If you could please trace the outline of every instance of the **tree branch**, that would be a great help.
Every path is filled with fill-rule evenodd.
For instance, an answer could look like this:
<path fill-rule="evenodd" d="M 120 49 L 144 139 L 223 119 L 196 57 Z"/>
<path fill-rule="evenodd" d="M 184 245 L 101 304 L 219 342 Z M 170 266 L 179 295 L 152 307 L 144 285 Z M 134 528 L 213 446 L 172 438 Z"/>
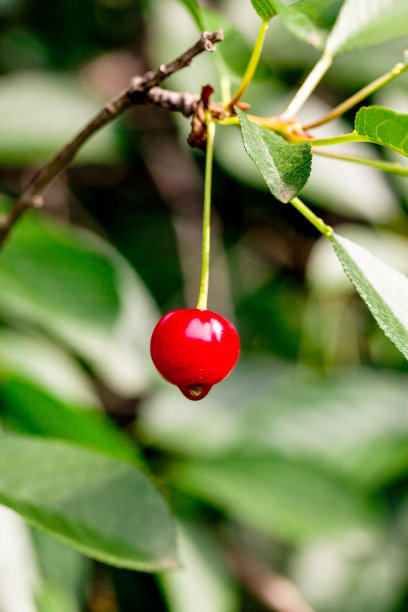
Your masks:
<path fill-rule="evenodd" d="M 235 546 L 229 545 L 228 558 L 230 566 L 242 584 L 269 610 L 276 612 L 314 612 L 312 608 L 307 604 L 293 583 L 285 577 L 269 568 L 247 553 L 240 552 Z"/>
<path fill-rule="evenodd" d="M 168 64 L 163 64 L 154 70 L 148 71 L 142 76 L 137 76 L 131 79 L 129 87 L 110 100 L 78 134 L 70 141 L 47 163 L 35 174 L 9 213 L 0 219 L 0 247 L 3 245 L 13 227 L 20 218 L 28 209 L 41 207 L 43 203 L 42 195 L 54 178 L 70 164 L 84 143 L 95 133 L 134 104 L 154 104 L 173 111 L 178 111 L 189 117 L 194 113 L 199 97 L 186 93 L 171 92 L 158 87 L 161 82 L 175 72 L 191 64 L 194 57 L 205 51 L 215 51 L 214 44 L 223 40 L 223 33 L 221 29 L 213 33 L 204 32 L 194 46 L 189 49 L 176 59 Z"/>

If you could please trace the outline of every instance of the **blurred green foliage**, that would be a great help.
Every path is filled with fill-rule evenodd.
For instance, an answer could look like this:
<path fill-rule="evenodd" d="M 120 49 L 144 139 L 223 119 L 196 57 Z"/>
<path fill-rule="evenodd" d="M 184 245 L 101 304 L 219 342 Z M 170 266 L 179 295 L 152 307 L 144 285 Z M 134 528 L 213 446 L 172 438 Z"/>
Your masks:
<path fill-rule="evenodd" d="M 219 126 L 215 153 L 213 247 L 209 307 L 235 320 L 243 344 L 237 369 L 202 402 L 193 405 L 157 375 L 149 359 L 149 337 L 159 315 L 173 308 L 193 307 L 199 280 L 203 156 L 187 147 L 188 122 L 158 109 L 136 107 L 87 143 L 74 165 L 47 190 L 44 211 L 28 213 L 13 232 L 0 257 L 0 427 L 7 443 L 38 448 L 38 464 L 19 475 L 20 493 L 40 498 L 48 491 L 37 472 L 47 463 L 47 450 L 65 449 L 80 472 L 80 457 L 96 450 L 111 467 L 119 460 L 137 466 L 155 482 L 152 504 L 164 496 L 172 509 L 180 539 L 178 556 L 183 568 L 154 575 L 117 569 L 91 560 L 40 533 L 30 532 L 29 553 L 16 558 L 15 573 L 24 581 L 23 564 L 31 563 L 37 575 L 29 610 L 72 612 L 130 612 L 136 610 L 183 612 L 259 612 L 268 609 L 230 558 L 233 550 L 290 579 L 316 612 L 403 612 L 407 609 L 408 523 L 408 385 L 406 360 L 382 333 L 344 275 L 329 246 L 304 219 L 271 196 L 250 159 L 243 153 L 237 129 Z M 0 205 L 7 210 L 33 171 L 78 131 L 104 101 L 126 86 L 131 76 L 177 56 L 198 38 L 196 3 L 171 0 L 66 0 L 60 1 L 0 0 Z M 314 156 L 311 179 L 301 196 L 325 221 L 406 274 L 408 179 Z M 228 75 L 235 87 L 245 67 L 260 24 L 249 0 L 207 2 L 204 17 L 207 27 L 227 30 L 215 64 L 209 53 L 170 78 L 167 86 L 196 93 L 210 81 L 220 97 L 217 74 Z M 280 113 L 320 55 L 315 48 L 291 36 L 278 17 L 271 21 L 261 65 L 245 98 L 255 113 Z M 404 40 L 342 54 L 301 113 L 304 122 L 315 119 L 402 59 Z M 96 540 L 115 524 L 115 504 L 125 537 L 137 519 L 127 515 L 127 480 L 123 491 L 102 484 L 110 517 L 102 505 L 94 508 L 99 524 Z M 408 114 L 408 81 L 404 75 L 367 101 Z M 324 13 L 313 13 L 313 2 L 303 1 L 302 12 L 318 19 L 321 46 L 340 2 L 329 2 Z M 321 137 L 353 130 L 352 113 L 319 130 Z M 364 143 L 352 151 L 393 161 L 394 153 Z M 0 584 L 5 561 L 13 568 L 5 542 L 0 538 Z M 5 458 L 0 465 L 0 485 L 12 471 Z M 145 524 L 144 540 L 152 542 L 158 526 Z M 60 522 L 68 520 L 65 503 L 58 508 Z M 0 612 L 10 611 L 0 588 Z M 82 510 L 89 519 L 93 514 L 84 497 Z M 0 514 L 0 534 L 10 517 Z M 66 493 L 69 498 L 70 480 L 66 474 Z"/>

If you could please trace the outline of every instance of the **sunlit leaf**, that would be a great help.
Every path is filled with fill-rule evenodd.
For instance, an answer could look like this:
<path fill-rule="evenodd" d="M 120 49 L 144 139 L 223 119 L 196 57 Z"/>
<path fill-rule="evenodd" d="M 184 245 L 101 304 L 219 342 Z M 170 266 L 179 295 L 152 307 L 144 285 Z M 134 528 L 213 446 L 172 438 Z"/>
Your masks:
<path fill-rule="evenodd" d="M 365 610 L 372 612 L 387 612 L 400 609 L 399 605 L 406 581 L 404 570 L 408 562 L 406 544 L 399 528 L 395 529 L 386 529 L 382 537 L 376 538 L 365 532 L 324 541 L 311 542 L 296 550 L 292 559 L 292 566 L 295 570 L 293 577 L 297 586 L 315 610 L 326 610 L 354 612 L 361 612 Z M 328 572 L 328 564 L 336 570 Z M 316 575 L 320 577 L 318 581 L 314 580 Z"/>
<path fill-rule="evenodd" d="M 252 5 L 257 13 L 263 21 L 269 20 L 275 16 L 278 12 L 276 3 L 272 0 L 251 0 Z"/>
<path fill-rule="evenodd" d="M 349 50 L 373 45 L 407 35 L 408 29 L 408 3 L 397 0 L 345 0 L 335 24 L 327 40 L 326 49 L 332 55 Z"/>
<path fill-rule="evenodd" d="M 408 279 L 397 270 L 385 264 L 363 248 L 349 240 L 334 233 L 331 238 L 336 253 L 347 275 L 364 301 L 367 305 L 378 324 L 387 336 L 408 360 Z"/>
<path fill-rule="evenodd" d="M 291 33 L 302 40 L 309 43 L 318 48 L 323 48 L 329 32 L 335 21 L 338 12 L 343 0 L 302 0 L 289 6 L 282 1 L 284 0 L 278 0 L 277 5 L 279 8 L 279 12 L 284 24 Z"/>
<path fill-rule="evenodd" d="M 134 466 L 105 455 L 60 442 L 1 433 L 0 446 L 0 502 L 17 512 L 31 524 L 91 557 L 109 564 L 140 570 L 153 571 L 175 566 L 175 534 L 169 511 L 163 499 L 145 475 Z"/>
<path fill-rule="evenodd" d="M 408 156 L 408 141 L 407 137 L 408 125 L 408 115 L 395 112 L 389 109 L 378 106 L 362 107 L 357 114 L 355 120 L 355 130 L 359 135 L 368 137 L 376 143 L 387 147 L 403 155 Z"/>
<path fill-rule="evenodd" d="M 297 195 L 307 183 L 311 169 L 311 147 L 308 143 L 297 145 L 290 144 L 276 134 L 250 121 L 243 112 L 237 109 L 237 113 L 240 119 L 242 134 L 245 148 L 248 154 L 257 166 L 273 195 L 282 202 L 287 202 Z"/>
<path fill-rule="evenodd" d="M 78 612 L 79 608 L 77 602 L 75 602 L 70 592 L 58 585 L 58 586 L 50 584 L 44 582 L 36 593 L 35 595 L 36 607 L 37 612 L 53 612 L 57 610 L 60 612 Z"/>

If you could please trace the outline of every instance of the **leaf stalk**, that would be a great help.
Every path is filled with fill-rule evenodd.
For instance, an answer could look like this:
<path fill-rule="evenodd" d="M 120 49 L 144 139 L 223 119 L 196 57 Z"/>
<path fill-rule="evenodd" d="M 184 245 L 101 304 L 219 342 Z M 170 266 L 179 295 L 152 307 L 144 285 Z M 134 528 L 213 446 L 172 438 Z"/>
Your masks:
<path fill-rule="evenodd" d="M 313 92 L 330 67 L 333 61 L 333 57 L 331 53 L 325 50 L 323 54 L 299 89 L 298 90 L 282 115 L 282 120 L 287 120 L 295 117 Z"/>
<path fill-rule="evenodd" d="M 296 197 L 289 201 L 319 232 L 328 238 L 333 234 L 333 228 L 325 223 L 325 222 L 311 211 L 308 206 L 297 197 Z"/>
<path fill-rule="evenodd" d="M 261 27 L 255 44 L 246 70 L 240 85 L 234 95 L 226 105 L 226 109 L 231 111 L 233 108 L 240 100 L 247 89 L 254 76 L 257 67 L 259 62 L 263 46 L 266 32 L 268 28 L 268 24 L 269 20 L 264 20 L 261 25 Z"/>

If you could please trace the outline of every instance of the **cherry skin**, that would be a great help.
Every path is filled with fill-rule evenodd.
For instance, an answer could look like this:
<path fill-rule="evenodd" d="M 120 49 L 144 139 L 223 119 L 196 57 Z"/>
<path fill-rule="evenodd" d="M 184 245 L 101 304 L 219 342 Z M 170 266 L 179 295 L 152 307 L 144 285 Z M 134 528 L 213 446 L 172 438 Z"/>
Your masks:
<path fill-rule="evenodd" d="M 180 309 L 168 313 L 161 318 L 153 331 L 150 348 L 152 360 L 160 374 L 168 381 L 178 386 L 183 394 L 189 399 L 195 401 L 202 399 L 207 395 L 213 385 L 224 379 L 231 371 L 238 360 L 240 345 L 238 333 L 232 323 L 218 314 L 207 310 L 193 309 Z"/>

